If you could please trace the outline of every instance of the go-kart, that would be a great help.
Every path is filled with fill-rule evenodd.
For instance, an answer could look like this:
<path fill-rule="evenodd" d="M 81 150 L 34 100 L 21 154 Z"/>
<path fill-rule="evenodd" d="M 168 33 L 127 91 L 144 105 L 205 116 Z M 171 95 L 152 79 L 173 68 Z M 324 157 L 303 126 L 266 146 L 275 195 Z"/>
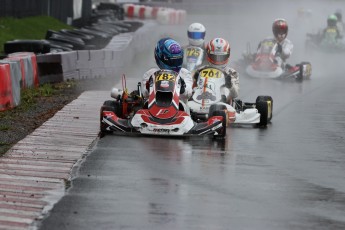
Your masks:
<path fill-rule="evenodd" d="M 202 48 L 194 46 L 187 46 L 184 50 L 184 54 L 183 67 L 192 72 L 193 72 L 203 63 L 204 55 L 204 51 Z"/>
<path fill-rule="evenodd" d="M 213 115 L 203 122 L 196 123 L 190 115 L 189 107 L 179 99 L 182 84 L 182 80 L 176 72 L 168 70 L 158 70 L 150 77 L 149 84 L 149 95 L 148 99 L 144 100 L 141 94 L 141 83 L 138 83 L 138 89 L 129 95 L 123 82 L 123 90 L 112 88 L 111 96 L 116 100 L 106 100 L 100 110 L 100 131 L 101 137 L 108 133 L 123 134 L 133 134 L 180 137 L 181 136 L 204 136 L 208 135 L 218 139 L 226 137 L 226 130 L 227 114 L 222 110 L 213 112 Z"/>
<path fill-rule="evenodd" d="M 302 81 L 305 79 L 310 79 L 312 68 L 311 64 L 308 62 L 302 62 L 294 66 L 286 64 L 282 64 L 278 62 L 275 56 L 277 52 L 278 48 L 277 42 L 273 39 L 267 38 L 260 42 L 259 48 L 255 54 L 251 53 L 250 48 L 250 44 L 247 44 L 247 52 L 243 54 L 243 59 L 236 62 L 236 66 L 239 70 L 243 70 L 248 76 L 255 78 L 287 79 L 294 79 L 298 81 Z"/>
<path fill-rule="evenodd" d="M 307 38 L 305 42 L 305 50 L 307 54 L 313 54 L 315 50 L 316 51 L 319 51 L 323 53 L 340 53 L 345 52 L 345 44 L 343 40 L 341 39 L 336 39 L 337 35 L 337 33 L 336 29 L 334 29 L 330 28 L 329 30 L 328 28 L 328 36 L 334 38 L 326 39 L 323 34 L 322 31 L 318 31 L 320 32 L 314 34 L 312 33 L 307 33 Z"/>
<path fill-rule="evenodd" d="M 223 70 L 213 67 L 206 66 L 199 70 L 196 85 L 194 88 L 194 93 L 191 99 L 187 103 L 190 109 L 190 113 L 194 120 L 201 121 L 207 120 L 208 118 L 213 116 L 215 111 L 220 111 L 222 110 L 226 112 L 228 116 L 228 125 L 235 124 L 247 125 L 249 124 L 264 127 L 272 120 L 273 99 L 269 96 L 258 96 L 255 103 L 243 102 L 239 100 L 230 101 L 228 95 L 230 94 L 229 89 L 225 87 L 225 74 Z"/>

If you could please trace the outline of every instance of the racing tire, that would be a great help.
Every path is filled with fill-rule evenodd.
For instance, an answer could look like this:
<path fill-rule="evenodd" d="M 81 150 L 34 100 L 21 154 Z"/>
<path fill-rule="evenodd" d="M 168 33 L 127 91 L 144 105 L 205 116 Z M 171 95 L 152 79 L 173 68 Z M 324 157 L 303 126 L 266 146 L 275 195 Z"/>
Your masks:
<path fill-rule="evenodd" d="M 224 139 L 226 135 L 226 131 L 228 123 L 228 119 L 227 114 L 225 110 L 216 110 L 218 111 L 213 111 L 212 116 L 221 116 L 223 117 L 222 126 L 223 126 L 222 131 L 217 135 L 213 137 L 216 139 Z"/>
<path fill-rule="evenodd" d="M 268 103 L 264 101 L 258 101 L 256 105 L 256 107 L 258 111 L 260 114 L 260 122 L 258 124 L 259 127 L 266 127 L 268 123 Z"/>
<path fill-rule="evenodd" d="M 300 64 L 295 65 L 298 66 L 300 70 L 299 71 L 298 76 L 297 74 L 296 81 L 298 82 L 302 82 L 303 80 L 303 66 L 304 65 Z"/>
<path fill-rule="evenodd" d="M 36 54 L 42 54 L 49 53 L 50 51 L 50 45 L 47 41 L 43 40 L 12 40 L 14 41 L 9 41 L 5 42 L 4 47 L 4 52 L 7 54 L 26 51 L 27 52 L 33 52 Z"/>
<path fill-rule="evenodd" d="M 112 110 L 109 111 L 113 111 L 118 117 L 122 117 L 123 112 L 122 111 L 122 107 L 121 107 L 119 102 L 112 100 L 108 100 L 104 102 L 103 105 L 104 106 L 110 107 Z"/>
<path fill-rule="evenodd" d="M 310 62 L 301 62 L 300 65 L 301 69 L 300 67 L 300 74 L 302 77 L 302 81 L 303 79 L 310 80 L 310 78 L 312 71 L 312 67 Z M 309 65 L 310 67 L 308 71 L 307 76 L 304 76 L 303 73 L 303 68 L 301 68 L 305 65 Z"/>
<path fill-rule="evenodd" d="M 226 110 L 227 109 L 225 105 L 217 104 L 212 104 L 209 109 L 209 116 L 208 116 L 209 118 L 215 115 L 212 114 L 216 111 Z"/>
<path fill-rule="evenodd" d="M 99 135 L 101 138 L 105 136 L 107 134 L 112 133 L 112 131 L 106 130 L 106 128 L 104 124 L 102 122 L 102 115 L 104 111 L 109 111 L 113 112 L 117 115 L 118 115 L 119 105 L 116 101 L 108 100 L 107 102 L 106 100 L 100 110 L 100 135 Z"/>
<path fill-rule="evenodd" d="M 256 107 L 259 102 L 263 102 L 267 103 L 268 107 L 267 118 L 267 122 L 271 122 L 271 121 L 273 117 L 273 100 L 271 96 L 258 96 L 256 99 Z"/>

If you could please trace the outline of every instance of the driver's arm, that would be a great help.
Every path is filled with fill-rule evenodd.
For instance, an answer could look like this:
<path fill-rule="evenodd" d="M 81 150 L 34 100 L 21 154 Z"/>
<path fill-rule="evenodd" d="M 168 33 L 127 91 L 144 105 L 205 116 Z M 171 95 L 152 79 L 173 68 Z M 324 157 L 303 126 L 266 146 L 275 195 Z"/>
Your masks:
<path fill-rule="evenodd" d="M 230 91 L 231 95 L 230 95 L 233 99 L 238 97 L 239 93 L 239 75 L 237 71 L 231 68 L 226 68 L 225 72 L 227 73 L 226 80 L 226 87 L 230 89 Z"/>

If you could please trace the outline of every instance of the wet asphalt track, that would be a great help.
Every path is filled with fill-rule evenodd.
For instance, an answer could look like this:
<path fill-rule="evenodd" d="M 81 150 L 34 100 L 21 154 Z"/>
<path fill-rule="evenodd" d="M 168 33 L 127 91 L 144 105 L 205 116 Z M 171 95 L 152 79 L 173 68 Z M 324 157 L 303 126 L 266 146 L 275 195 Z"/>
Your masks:
<path fill-rule="evenodd" d="M 82 165 L 78 174 L 72 182 L 72 187 L 65 196 L 53 209 L 50 217 L 43 221 L 41 229 L 143 229 L 147 230 L 160 229 L 174 230 L 179 229 L 253 229 L 257 230 L 278 229 L 345 229 L 345 140 L 345 100 L 344 55 L 328 55 L 316 54 L 311 57 L 303 56 L 301 50 L 296 49 L 296 62 L 308 60 L 313 63 L 313 74 L 310 80 L 299 83 L 293 81 L 257 80 L 241 75 L 241 99 L 251 102 L 259 95 L 269 95 L 273 97 L 274 105 L 272 123 L 265 130 L 251 127 L 237 127 L 228 129 L 228 136 L 224 142 L 214 142 L 205 138 L 179 139 L 160 138 L 108 136 L 101 139 Z M 129 75 L 141 75 L 152 62 L 147 60 L 140 63 L 137 69 L 128 69 Z M 301 48 L 303 40 L 296 39 L 295 46 Z M 189 16 L 187 24 L 195 20 L 200 16 Z M 212 27 L 213 20 L 209 20 L 208 28 Z M 235 54 L 239 52 L 233 44 Z M 244 42 L 235 39 L 240 45 Z M 136 78 L 128 81 L 135 82 Z M 230 32 L 225 36 L 232 36 Z"/>

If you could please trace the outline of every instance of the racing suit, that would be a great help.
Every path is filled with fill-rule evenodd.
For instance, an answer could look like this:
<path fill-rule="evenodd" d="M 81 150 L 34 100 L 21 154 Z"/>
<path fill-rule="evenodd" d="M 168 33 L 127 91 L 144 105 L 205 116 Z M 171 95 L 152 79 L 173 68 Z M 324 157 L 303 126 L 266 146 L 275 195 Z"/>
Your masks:
<path fill-rule="evenodd" d="M 203 53 L 202 62 L 200 66 L 207 65 L 206 56 L 205 44 L 203 42 L 203 44 L 199 46 L 189 45 L 191 44 L 184 46 L 183 45 L 184 55 L 183 67 L 185 67 L 186 69 L 187 65 L 186 67 L 187 58 L 186 58 L 188 54 L 187 53 L 187 48 L 192 47 L 197 47 L 202 49 L 203 51 Z"/>
<path fill-rule="evenodd" d="M 221 69 L 225 72 L 226 76 L 225 77 L 225 88 L 221 89 L 223 90 L 222 95 L 225 95 L 228 103 L 231 103 L 231 99 L 232 100 L 238 97 L 239 93 L 239 75 L 237 71 L 232 68 L 228 67 L 230 66 L 226 66 Z M 193 77 L 194 81 L 193 88 L 196 87 L 199 74 L 199 71 L 204 68 L 208 66 L 213 67 L 212 65 L 206 65 L 199 68 L 198 69 L 195 73 Z"/>
<path fill-rule="evenodd" d="M 291 41 L 290 40 L 285 38 L 283 41 L 279 42 L 274 38 L 267 38 L 269 39 L 276 40 L 277 44 L 277 47 L 275 51 L 275 60 L 277 64 L 283 68 L 285 67 L 285 63 L 292 53 L 293 49 L 293 45 Z M 257 52 L 259 52 L 261 44 L 261 42 L 260 42 L 257 49 Z M 255 54 L 252 56 L 254 56 L 253 59 L 255 59 Z"/>
<path fill-rule="evenodd" d="M 288 58 L 289 58 L 292 53 L 293 49 L 293 45 L 291 41 L 290 40 L 285 38 L 283 41 L 279 42 L 277 40 L 278 45 L 277 46 L 276 54 L 275 55 L 277 63 L 280 66 L 285 67 L 285 63 Z"/>
<path fill-rule="evenodd" d="M 181 68 L 178 74 L 183 79 L 184 83 L 182 86 L 185 89 L 181 91 L 180 98 L 185 104 L 192 95 L 192 86 L 193 82 L 191 74 L 191 72 L 184 68 Z M 145 72 L 142 79 L 142 94 L 144 98 L 148 98 L 149 94 L 148 88 L 146 86 L 150 78 L 156 71 L 161 70 L 158 68 L 152 68 Z"/>

